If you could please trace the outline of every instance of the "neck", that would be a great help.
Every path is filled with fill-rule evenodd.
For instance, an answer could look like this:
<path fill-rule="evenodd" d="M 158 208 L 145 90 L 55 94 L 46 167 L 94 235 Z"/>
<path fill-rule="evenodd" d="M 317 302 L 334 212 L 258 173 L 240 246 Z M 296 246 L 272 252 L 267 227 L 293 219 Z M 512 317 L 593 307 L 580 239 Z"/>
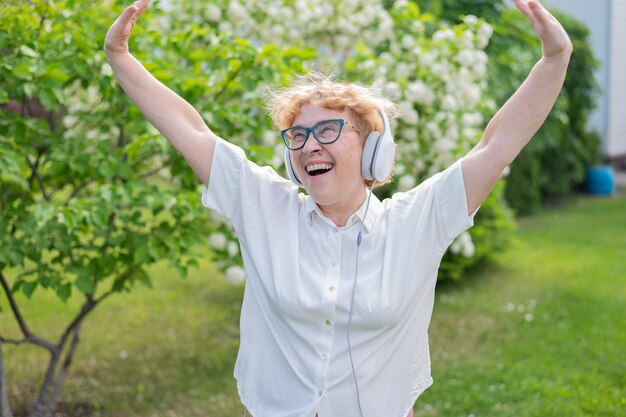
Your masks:
<path fill-rule="evenodd" d="M 354 213 L 361 207 L 367 196 L 367 192 L 365 188 L 359 198 L 355 198 L 344 204 L 326 205 L 317 204 L 324 215 L 333 221 L 337 227 L 342 227 L 346 225 L 349 218 Z"/>

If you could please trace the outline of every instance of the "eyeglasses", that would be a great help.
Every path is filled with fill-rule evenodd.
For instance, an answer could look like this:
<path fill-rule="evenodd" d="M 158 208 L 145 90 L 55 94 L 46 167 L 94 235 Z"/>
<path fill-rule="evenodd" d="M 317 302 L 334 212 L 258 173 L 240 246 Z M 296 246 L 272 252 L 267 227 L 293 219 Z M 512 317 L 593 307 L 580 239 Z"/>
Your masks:
<path fill-rule="evenodd" d="M 335 142 L 339 137 L 345 124 L 358 132 L 358 129 L 343 119 L 331 119 L 321 121 L 309 128 L 301 126 L 294 126 L 281 131 L 281 135 L 287 148 L 291 150 L 297 150 L 303 148 L 311 132 L 315 138 L 321 144 L 329 144 Z"/>

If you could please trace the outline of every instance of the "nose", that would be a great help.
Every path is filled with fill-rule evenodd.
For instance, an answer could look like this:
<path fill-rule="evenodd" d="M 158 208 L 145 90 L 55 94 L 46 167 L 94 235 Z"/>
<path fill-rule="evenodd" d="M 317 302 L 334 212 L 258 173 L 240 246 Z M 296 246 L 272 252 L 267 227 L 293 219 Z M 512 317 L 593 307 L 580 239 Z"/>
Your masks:
<path fill-rule="evenodd" d="M 320 143 L 317 141 L 313 134 L 313 132 L 308 132 L 308 137 L 302 149 L 302 152 L 306 154 L 310 154 L 321 151 L 322 147 Z"/>

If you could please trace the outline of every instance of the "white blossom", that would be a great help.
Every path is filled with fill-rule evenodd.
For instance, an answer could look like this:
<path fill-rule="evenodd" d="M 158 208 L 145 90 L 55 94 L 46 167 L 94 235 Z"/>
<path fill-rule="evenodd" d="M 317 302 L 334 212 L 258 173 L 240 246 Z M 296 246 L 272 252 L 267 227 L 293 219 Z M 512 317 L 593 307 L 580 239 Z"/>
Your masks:
<path fill-rule="evenodd" d="M 70 129 L 74 127 L 79 121 L 78 117 L 75 116 L 70 114 L 64 117 L 63 118 L 63 124 L 65 128 Z"/>
<path fill-rule="evenodd" d="M 450 152 L 454 147 L 454 141 L 453 141 L 449 138 L 445 136 L 442 137 L 435 141 L 434 145 L 434 149 L 438 151 L 439 153 L 444 154 Z"/>
<path fill-rule="evenodd" d="M 475 64 L 474 52 L 470 50 L 465 49 L 461 51 L 456 55 L 455 60 L 460 64 L 469 67 Z"/>
<path fill-rule="evenodd" d="M 415 186 L 415 180 L 414 176 L 410 175 L 403 175 L 398 181 L 398 190 L 401 191 L 407 191 L 411 189 Z"/>
<path fill-rule="evenodd" d="M 465 24 L 470 25 L 474 25 L 478 22 L 478 18 L 476 16 L 472 15 L 466 15 L 463 20 Z"/>
<path fill-rule="evenodd" d="M 406 140 L 414 143 L 418 139 L 418 135 L 417 128 L 413 127 L 405 129 L 402 132 L 402 138 Z"/>
<path fill-rule="evenodd" d="M 453 40 L 455 37 L 454 33 L 455 32 L 450 29 L 441 29 L 443 30 L 439 30 L 434 33 L 432 38 L 435 42 L 439 42 L 447 40 Z"/>
<path fill-rule="evenodd" d="M 413 104 L 407 101 L 403 101 L 397 105 L 398 111 L 403 121 L 412 126 L 416 126 L 419 120 L 419 115 L 417 111 L 413 108 Z"/>
<path fill-rule="evenodd" d="M 101 67 L 101 74 L 104 76 L 112 76 L 113 74 L 113 72 L 111 66 L 107 63 L 103 63 Z"/>
<path fill-rule="evenodd" d="M 478 36 L 481 36 L 488 39 L 492 36 L 493 32 L 493 29 L 491 25 L 485 22 L 479 27 L 478 34 Z"/>
<path fill-rule="evenodd" d="M 437 54 L 433 52 L 424 52 L 419 55 L 419 59 L 420 65 L 425 67 L 429 67 L 435 62 L 437 58 Z"/>
<path fill-rule="evenodd" d="M 483 118 L 481 114 L 477 112 L 474 112 L 470 113 L 464 113 L 461 118 L 462 124 L 467 127 L 469 127 L 476 126 L 481 124 L 483 120 Z"/>
<path fill-rule="evenodd" d="M 457 110 L 457 101 L 453 96 L 448 94 L 449 95 L 444 96 L 441 102 L 441 108 L 445 110 L 448 110 L 453 111 Z"/>
<path fill-rule="evenodd" d="M 401 43 L 404 48 L 409 49 L 413 48 L 415 45 L 415 40 L 413 36 L 407 34 L 402 37 Z"/>
<path fill-rule="evenodd" d="M 394 81 L 391 81 L 386 83 L 384 88 L 385 92 L 390 99 L 396 101 L 400 100 L 402 97 L 402 92 L 398 83 Z"/>
<path fill-rule="evenodd" d="M 230 19 L 234 22 L 240 21 L 247 18 L 248 16 L 246 9 L 237 1 L 230 1 L 228 9 Z"/>
<path fill-rule="evenodd" d="M 212 3 L 208 3 L 206 7 L 206 17 L 208 21 L 215 22 L 220 21 L 222 17 L 222 13 L 220 8 L 216 5 Z"/>
<path fill-rule="evenodd" d="M 419 80 L 408 85 L 407 91 L 407 95 L 410 99 L 419 104 L 429 105 L 433 103 L 436 97 L 434 92 L 427 86 Z"/>
<path fill-rule="evenodd" d="M 263 144 L 267 146 L 273 146 L 276 144 L 278 136 L 276 132 L 272 130 L 267 130 L 263 132 L 262 138 Z"/>
<path fill-rule="evenodd" d="M 244 269 L 237 265 L 233 265 L 226 269 L 226 278 L 229 283 L 238 285 L 244 282 L 246 277 Z"/>
<path fill-rule="evenodd" d="M 411 65 L 405 62 L 398 62 L 396 65 L 395 74 L 397 78 L 408 78 L 413 72 Z"/>
<path fill-rule="evenodd" d="M 470 233 L 466 231 L 464 232 L 455 239 L 450 248 L 453 253 L 460 254 L 465 257 L 469 258 L 475 255 L 475 247 L 472 241 Z"/>
<path fill-rule="evenodd" d="M 225 236 L 221 233 L 212 233 L 209 237 L 209 242 L 212 247 L 216 249 L 221 250 L 225 248 L 226 246 L 227 240 Z"/>
<path fill-rule="evenodd" d="M 227 247 L 227 251 L 230 257 L 234 257 L 238 255 L 239 253 L 239 247 L 236 242 L 231 242 L 233 241 L 229 242 Z"/>

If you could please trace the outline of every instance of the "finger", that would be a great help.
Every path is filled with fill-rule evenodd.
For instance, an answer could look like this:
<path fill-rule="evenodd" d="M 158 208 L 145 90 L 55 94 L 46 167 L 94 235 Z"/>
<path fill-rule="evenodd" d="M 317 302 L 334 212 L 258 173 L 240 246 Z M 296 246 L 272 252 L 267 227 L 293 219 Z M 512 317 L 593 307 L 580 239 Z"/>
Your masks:
<path fill-rule="evenodd" d="M 143 13 L 148 7 L 150 3 L 151 0 L 138 0 L 133 3 L 133 5 L 137 7 L 139 11 L 139 15 Z"/>
<path fill-rule="evenodd" d="M 123 12 L 119 19 L 121 24 L 122 24 L 122 27 L 132 26 L 136 20 L 136 19 L 139 14 L 139 10 L 135 5 L 131 5 L 126 8 Z"/>
<path fill-rule="evenodd" d="M 531 0 L 528 4 L 530 10 L 536 21 L 541 24 L 545 24 L 549 20 L 551 16 L 549 12 L 541 5 L 539 1 L 535 0 Z"/>
<path fill-rule="evenodd" d="M 535 19 L 534 15 L 529 6 L 529 1 L 527 0 L 515 0 L 515 4 L 516 6 L 526 17 L 528 19 L 534 24 L 535 23 Z"/>

